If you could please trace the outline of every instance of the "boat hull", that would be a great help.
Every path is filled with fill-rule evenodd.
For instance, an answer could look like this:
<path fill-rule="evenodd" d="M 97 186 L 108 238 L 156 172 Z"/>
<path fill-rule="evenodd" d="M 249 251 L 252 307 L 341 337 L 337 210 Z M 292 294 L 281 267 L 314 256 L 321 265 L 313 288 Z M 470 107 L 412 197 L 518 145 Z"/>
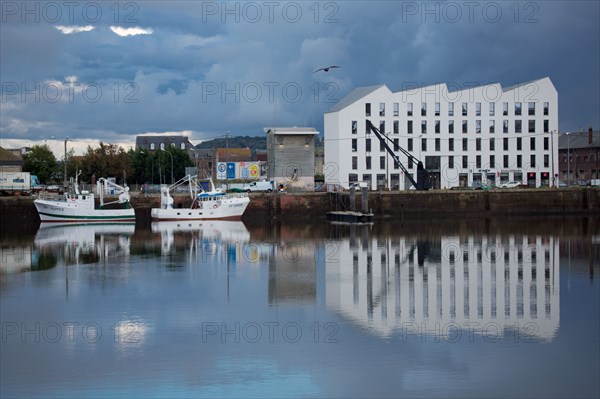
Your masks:
<path fill-rule="evenodd" d="M 91 209 L 84 207 L 80 207 L 60 201 L 50 201 L 37 199 L 34 202 L 40 218 L 42 222 L 59 222 L 63 223 L 74 222 L 120 222 L 135 221 L 135 212 L 133 208 L 125 209 Z"/>
<path fill-rule="evenodd" d="M 240 197 L 236 198 L 224 199 L 219 202 L 218 206 L 212 201 L 207 202 L 202 204 L 202 207 L 190 209 L 188 208 L 152 208 L 151 215 L 152 220 L 168 221 L 187 220 L 240 220 L 245 210 L 249 203 L 249 197 Z"/>

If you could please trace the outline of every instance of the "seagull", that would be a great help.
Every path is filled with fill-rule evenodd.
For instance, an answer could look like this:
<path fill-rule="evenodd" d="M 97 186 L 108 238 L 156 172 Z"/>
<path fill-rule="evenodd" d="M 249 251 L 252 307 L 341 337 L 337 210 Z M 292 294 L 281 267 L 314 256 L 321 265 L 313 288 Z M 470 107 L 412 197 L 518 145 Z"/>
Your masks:
<path fill-rule="evenodd" d="M 320 68 L 314 71 L 313 73 L 315 73 L 322 70 L 325 72 L 328 72 L 330 69 L 335 68 L 342 68 L 339 66 L 333 65 L 331 66 Z"/>

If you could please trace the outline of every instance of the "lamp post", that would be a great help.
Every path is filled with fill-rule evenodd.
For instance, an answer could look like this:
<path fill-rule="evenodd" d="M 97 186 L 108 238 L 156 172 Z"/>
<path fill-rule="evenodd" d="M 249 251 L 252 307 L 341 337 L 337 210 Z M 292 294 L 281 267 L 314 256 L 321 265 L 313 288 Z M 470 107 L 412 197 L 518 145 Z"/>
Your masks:
<path fill-rule="evenodd" d="M 171 159 L 171 184 L 175 183 L 174 182 L 173 177 L 173 157 L 171 153 L 165 149 L 162 151 L 164 151 L 170 155 Z"/>
<path fill-rule="evenodd" d="M 64 161 L 63 159 L 64 167 L 64 175 L 63 188 L 66 190 L 68 186 L 67 179 L 67 143 L 69 140 L 69 138 L 67 136 L 64 141 Z"/>
<path fill-rule="evenodd" d="M 569 139 L 570 132 L 566 132 L 567 138 L 568 151 L 567 154 L 567 187 L 570 187 L 570 137 Z"/>

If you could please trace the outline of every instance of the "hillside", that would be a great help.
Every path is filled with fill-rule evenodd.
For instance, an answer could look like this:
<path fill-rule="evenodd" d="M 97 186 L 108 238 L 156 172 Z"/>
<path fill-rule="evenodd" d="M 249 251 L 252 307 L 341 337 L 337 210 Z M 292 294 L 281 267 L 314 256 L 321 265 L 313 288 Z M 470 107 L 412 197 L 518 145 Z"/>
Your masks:
<path fill-rule="evenodd" d="M 253 137 L 249 136 L 239 136 L 235 137 L 230 137 L 228 140 L 228 148 L 249 148 L 252 150 L 261 149 L 266 150 L 266 137 L 262 136 L 257 136 Z M 227 143 L 225 138 L 215 138 L 217 139 L 208 140 L 201 143 L 195 146 L 196 149 L 227 148 Z"/>

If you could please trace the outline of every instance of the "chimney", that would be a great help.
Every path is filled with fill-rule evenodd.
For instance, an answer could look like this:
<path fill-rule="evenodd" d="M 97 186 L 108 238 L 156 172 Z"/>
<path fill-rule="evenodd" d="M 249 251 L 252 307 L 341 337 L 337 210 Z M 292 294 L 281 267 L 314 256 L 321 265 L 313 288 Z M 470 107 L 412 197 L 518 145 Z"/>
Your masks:
<path fill-rule="evenodd" d="M 588 145 L 592 145 L 593 139 L 593 131 L 591 126 L 588 131 Z"/>

